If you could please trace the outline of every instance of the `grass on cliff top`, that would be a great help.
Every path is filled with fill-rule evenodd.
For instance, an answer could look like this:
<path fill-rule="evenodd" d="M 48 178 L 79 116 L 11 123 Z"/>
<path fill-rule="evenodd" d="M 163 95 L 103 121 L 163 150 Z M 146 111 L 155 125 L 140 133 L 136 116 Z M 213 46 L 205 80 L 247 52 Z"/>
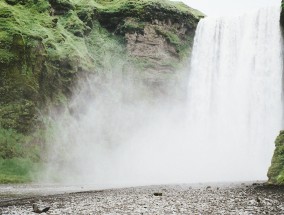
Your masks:
<path fill-rule="evenodd" d="M 84 9 L 84 10 L 92 8 L 92 10 L 96 10 L 99 12 L 112 14 L 113 13 L 118 13 L 122 11 L 125 13 L 129 13 L 135 15 L 139 14 L 143 14 L 146 7 L 159 8 L 169 12 L 172 14 L 176 14 L 183 15 L 187 14 L 193 15 L 194 18 L 198 19 L 206 16 L 201 12 L 184 4 L 183 2 L 179 2 L 167 0 L 70 0 L 72 4 L 76 7 L 77 10 Z"/>
<path fill-rule="evenodd" d="M 50 6 L 47 0 L 38 0 L 37 3 L 32 3 L 24 5 L 19 4 L 12 6 L 8 4 L 4 1 L 0 1 L 0 60 L 8 62 L 13 56 L 11 52 L 9 52 L 13 42 L 13 37 L 16 35 L 20 35 L 27 46 L 32 46 L 34 41 L 41 41 L 43 44 L 48 55 L 51 60 L 66 59 L 74 59 L 74 63 L 80 61 L 86 69 L 93 68 L 92 65 L 87 48 L 82 37 L 77 37 L 74 33 L 82 34 L 86 27 L 84 23 L 80 20 L 75 12 L 71 11 L 64 15 L 58 17 L 50 16 Z"/>
<path fill-rule="evenodd" d="M 77 64 L 80 62 L 84 70 L 94 70 L 94 58 L 90 53 L 83 37 L 84 32 L 88 30 L 87 21 L 93 21 L 91 17 L 95 11 L 106 13 L 116 13 L 121 11 L 133 14 L 144 14 L 145 7 L 150 6 L 153 8 L 162 8 L 169 12 L 180 15 L 187 14 L 191 14 L 197 18 L 204 15 L 196 10 L 191 8 L 180 2 L 176 2 L 160 0 L 70 0 L 69 3 L 73 5 L 73 9 L 63 15 L 57 16 L 50 16 L 51 10 L 50 4 L 45 0 L 39 0 L 37 1 L 30 1 L 25 5 L 18 4 L 11 6 L 4 1 L 0 1 L 0 62 L 5 63 L 12 62 L 14 57 L 13 53 L 10 49 L 15 40 L 14 35 L 21 37 L 24 44 L 32 46 L 35 40 L 42 42 L 49 58 L 54 61 L 68 59 Z M 87 20 L 82 21 L 78 16 L 80 13 L 88 16 Z"/>
<path fill-rule="evenodd" d="M 116 12 L 120 11 L 124 9 L 130 9 L 134 10 L 143 11 L 143 8 L 145 8 L 145 6 L 154 6 L 156 5 L 162 8 L 173 12 L 184 13 L 188 13 L 192 14 L 196 17 L 194 18 L 199 18 L 204 16 L 204 14 L 195 9 L 191 8 L 183 3 L 181 2 L 177 2 L 166 0 L 95 0 L 99 3 L 104 6 L 104 9 L 109 11 L 110 12 Z M 79 1 L 81 0 L 76 0 Z"/>

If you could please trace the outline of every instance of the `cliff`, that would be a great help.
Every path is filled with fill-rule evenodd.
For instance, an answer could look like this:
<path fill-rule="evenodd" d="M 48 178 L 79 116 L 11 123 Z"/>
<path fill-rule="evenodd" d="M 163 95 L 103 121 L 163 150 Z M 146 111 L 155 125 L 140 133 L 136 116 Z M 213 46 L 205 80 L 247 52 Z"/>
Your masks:
<path fill-rule="evenodd" d="M 0 3 L 0 27 L 1 31 L 0 38 L 0 105 L 1 127 L 16 130 L 23 133 L 30 132 L 37 118 L 38 111 L 48 104 L 59 105 L 72 94 L 72 89 L 79 75 L 95 71 L 102 57 L 99 48 L 100 44 L 97 38 L 101 37 L 116 41 L 120 41 L 132 57 L 140 62 L 147 62 L 142 66 L 151 74 L 157 72 L 162 73 L 173 72 L 175 67 L 188 52 L 192 44 L 195 28 L 202 14 L 180 3 L 174 3 L 165 1 L 127 1 L 123 0 L 109 1 L 82 1 L 52 0 L 48 2 L 43 0 L 7 0 Z M 99 41 L 103 43 L 109 41 Z"/>
<path fill-rule="evenodd" d="M 36 155 L 45 140 L 46 123 L 44 117 L 51 109 L 59 111 L 65 109 L 79 79 L 83 79 L 91 75 L 107 72 L 110 67 L 118 66 L 114 59 L 123 58 L 128 65 L 119 65 L 122 69 L 130 64 L 140 71 L 141 76 L 155 94 L 166 96 L 171 94 L 171 90 L 166 90 L 165 85 L 174 84 L 179 81 L 181 74 L 177 74 L 176 70 L 190 53 L 193 41 L 194 33 L 198 22 L 204 15 L 198 11 L 187 6 L 182 3 L 158 0 L 2 0 L 0 3 L 0 145 L 1 149 L 0 158 L 4 159 L 16 157 L 30 157 L 34 160 L 38 160 L 40 156 Z"/>
<path fill-rule="evenodd" d="M 269 179 L 268 182 L 269 184 L 284 185 L 284 131 L 281 131 L 275 142 L 275 149 L 270 168 L 267 175 Z M 281 5 L 282 9 L 280 17 L 280 23 L 283 29 L 284 27 L 284 1 L 282 0 L 282 4 Z"/>

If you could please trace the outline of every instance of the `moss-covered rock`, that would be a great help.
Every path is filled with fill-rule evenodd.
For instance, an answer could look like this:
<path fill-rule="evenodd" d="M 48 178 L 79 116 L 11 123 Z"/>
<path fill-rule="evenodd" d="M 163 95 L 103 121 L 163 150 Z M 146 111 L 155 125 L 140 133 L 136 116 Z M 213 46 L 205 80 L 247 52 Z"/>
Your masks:
<path fill-rule="evenodd" d="M 44 142 L 50 135 L 46 131 L 49 126 L 49 119 L 44 118 L 50 110 L 60 112 L 68 110 L 72 113 L 72 108 L 67 104 L 77 86 L 78 79 L 86 79 L 90 74 L 99 76 L 98 87 L 105 78 L 116 77 L 112 72 L 114 67 L 123 72 L 136 73 L 152 94 L 167 95 L 174 93 L 169 84 L 176 84 L 182 75 L 175 70 L 190 52 L 197 23 L 203 14 L 181 3 L 161 0 L 1 0 L 0 6 L 0 159 L 3 171 L 0 177 L 0 182 L 10 182 L 29 181 L 28 173 L 33 165 L 25 165 L 25 174 L 8 173 L 12 168 L 17 172 L 23 158 L 32 163 L 40 160 L 40 149 L 44 149 Z"/>
<path fill-rule="evenodd" d="M 39 116 L 51 106 L 56 107 L 59 111 L 72 94 L 77 78 L 90 73 L 95 73 L 102 64 L 105 52 L 102 47 L 108 47 L 101 44 L 102 40 L 106 43 L 116 41 L 121 48 L 115 48 L 115 50 L 125 49 L 133 63 L 139 65 L 149 83 L 166 82 L 170 79 L 175 79 L 169 73 L 173 74 L 174 69 L 190 51 L 196 26 L 203 14 L 181 3 L 157 0 L 48 0 L 6 0 L 0 2 L 0 128 L 13 129 L 21 133 L 27 134 L 37 129 L 40 124 Z"/>
<path fill-rule="evenodd" d="M 268 176 L 269 180 L 268 183 L 278 185 L 284 185 L 284 131 L 281 131 L 275 142 L 275 149 L 270 168 L 269 167 Z M 284 27 L 284 0 L 282 0 L 281 7 L 282 8 L 280 18 L 280 23 L 282 27 L 283 29 Z"/>
<path fill-rule="evenodd" d="M 59 94 L 67 96 L 71 95 L 71 89 L 77 72 L 80 71 L 93 69 L 92 60 L 89 56 L 86 46 L 82 46 L 85 41 L 77 38 L 76 33 L 68 29 L 69 19 L 72 19 L 72 15 L 67 15 L 63 21 L 58 17 L 58 22 L 53 20 L 57 19 L 50 15 L 51 7 L 47 1 L 26 1 L 25 4 L 16 4 L 11 5 L 2 1 L 0 3 L 0 86 L 0 127 L 8 129 L 14 129 L 22 133 L 27 133 L 33 130 L 38 113 L 39 114 L 38 110 L 42 110 L 46 105 L 51 103 L 57 105 L 60 101 L 57 100 Z M 83 62 L 78 65 L 78 61 Z"/>
<path fill-rule="evenodd" d="M 183 97 L 185 90 L 181 80 L 186 78 L 186 74 L 177 69 L 185 59 L 189 56 L 193 42 L 196 27 L 198 22 L 205 15 L 195 10 L 188 7 L 182 3 L 156 0 L 152 1 L 147 0 L 129 1 L 122 0 L 118 1 L 109 1 L 104 3 L 102 8 L 99 9 L 99 14 L 98 18 L 102 26 L 104 26 L 110 31 L 123 36 L 126 43 L 127 50 L 133 59 L 142 69 L 141 75 L 144 79 L 146 84 L 150 87 L 155 95 L 164 95 L 178 98 L 179 96 Z M 182 86 L 176 93 L 173 89 L 178 85 Z"/>
<path fill-rule="evenodd" d="M 191 8 L 180 2 L 174 2 L 158 0 L 113 0 L 111 1 L 100 1 L 103 7 L 98 7 L 98 18 L 103 26 L 109 29 L 115 29 L 118 24 L 126 17 L 133 17 L 137 18 L 142 21 L 150 22 L 156 19 L 161 20 L 171 20 L 173 23 L 178 22 L 182 22 L 186 23 L 187 27 L 191 28 L 195 27 L 199 19 L 205 16 L 200 12 Z"/>
<path fill-rule="evenodd" d="M 284 185 L 284 131 L 281 131 L 275 142 L 275 148 L 274 155 L 273 155 L 271 167 L 269 169 L 268 173 L 269 183 L 271 184 Z"/>

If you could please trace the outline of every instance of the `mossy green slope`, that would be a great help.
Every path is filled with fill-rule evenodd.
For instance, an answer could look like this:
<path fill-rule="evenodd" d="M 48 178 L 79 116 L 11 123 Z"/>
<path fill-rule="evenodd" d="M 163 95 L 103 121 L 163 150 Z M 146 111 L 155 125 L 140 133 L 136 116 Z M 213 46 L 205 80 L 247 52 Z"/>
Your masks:
<path fill-rule="evenodd" d="M 131 29 L 123 24 L 126 17 L 135 17 L 139 23 L 131 28 L 143 28 L 143 22 L 155 19 L 162 19 L 183 20 L 192 28 L 196 27 L 198 20 L 204 15 L 180 3 L 156 0 L 122 0 L 104 1 L 82 0 L 34 0 L 1 0 L 0 5 L 0 118 L 0 127 L 17 130 L 24 133 L 31 131 L 39 111 L 49 103 L 60 106 L 63 101 L 72 94 L 72 88 L 78 75 L 84 72 L 96 71 L 96 63 L 102 54 L 93 48 L 97 38 L 92 38 L 95 32 L 102 26 L 112 33 L 120 35 Z M 178 47 L 182 45 L 179 39 L 173 32 L 161 32 L 171 43 Z"/>
<path fill-rule="evenodd" d="M 42 106 L 50 102 L 56 105 L 62 101 L 61 96 L 71 95 L 71 87 L 77 71 L 89 70 L 93 67 L 92 60 L 88 53 L 84 40 L 76 36 L 68 30 L 68 25 L 72 24 L 84 28 L 82 22 L 71 12 L 64 15 L 64 18 L 50 16 L 51 7 L 46 1 L 42 0 L 35 3 L 29 1 L 25 4 L 10 5 L 5 2 L 0 2 L 0 27 L 1 31 L 0 38 L 0 95 L 1 99 L 0 104 L 0 115 L 1 117 L 0 126 L 7 129 L 14 129 L 22 133 L 26 133 L 31 131 L 35 121 L 35 118 Z"/>

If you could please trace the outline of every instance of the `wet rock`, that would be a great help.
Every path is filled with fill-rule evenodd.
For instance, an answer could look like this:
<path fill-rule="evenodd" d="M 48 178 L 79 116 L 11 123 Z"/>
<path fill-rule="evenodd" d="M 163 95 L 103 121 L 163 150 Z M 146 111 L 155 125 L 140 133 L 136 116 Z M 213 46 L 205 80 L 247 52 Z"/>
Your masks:
<path fill-rule="evenodd" d="M 39 206 L 38 205 L 34 203 L 33 206 L 33 212 L 41 214 L 42 213 L 43 213 L 47 212 L 50 208 L 51 207 L 46 207 L 43 209 L 39 209 Z"/>
<path fill-rule="evenodd" d="M 155 191 L 154 196 L 162 196 L 162 193 L 156 192 Z"/>

